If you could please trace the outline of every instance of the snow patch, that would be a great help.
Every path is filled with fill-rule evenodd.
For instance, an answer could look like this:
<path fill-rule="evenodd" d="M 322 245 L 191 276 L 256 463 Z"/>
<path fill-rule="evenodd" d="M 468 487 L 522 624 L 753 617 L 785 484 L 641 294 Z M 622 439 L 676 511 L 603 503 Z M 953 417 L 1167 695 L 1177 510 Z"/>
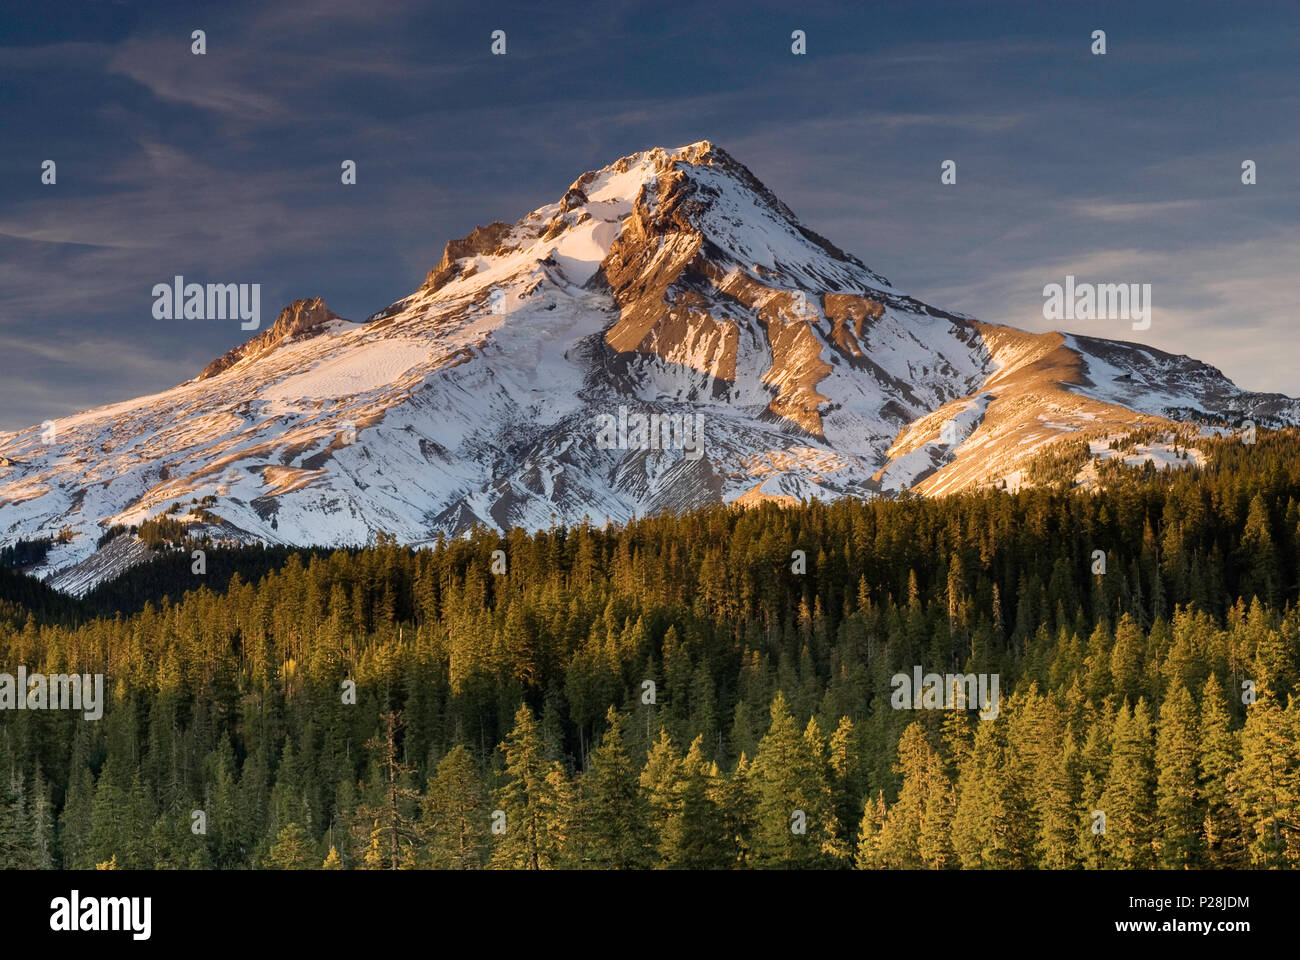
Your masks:
<path fill-rule="evenodd" d="M 285 379 L 264 389 L 261 394 L 263 399 L 293 403 L 342 398 L 370 392 L 393 384 L 409 371 L 429 358 L 430 346 L 426 340 L 383 340 L 359 346 L 348 353 L 316 364 L 311 370 Z"/>

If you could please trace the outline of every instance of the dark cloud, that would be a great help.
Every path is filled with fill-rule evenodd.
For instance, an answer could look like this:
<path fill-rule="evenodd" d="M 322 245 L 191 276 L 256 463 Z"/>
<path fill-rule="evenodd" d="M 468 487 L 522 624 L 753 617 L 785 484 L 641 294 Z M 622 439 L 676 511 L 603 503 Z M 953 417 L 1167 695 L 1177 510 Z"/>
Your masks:
<path fill-rule="evenodd" d="M 1295 7 L 1253 3 L 1250 15 L 1213 3 L 985 6 L 962 3 L 792 7 L 784 3 L 657 4 L 230 3 L 193 13 L 164 3 L 91 8 L 64 23 L 7 9 L 0 17 L 0 108 L 6 117 L 0 176 L 0 430 L 171 386 L 247 335 L 235 324 L 161 323 L 150 316 L 151 286 L 178 273 L 203 281 L 262 282 L 264 313 L 297 296 L 322 295 L 343 315 L 360 318 L 414 289 L 449 240 L 490 219 L 512 219 L 559 196 L 578 174 L 641 148 L 710 139 L 729 149 L 809 223 L 914 294 L 985 319 L 1041 328 L 1041 287 L 1067 273 L 1154 284 L 1153 344 L 1214 362 L 1245 387 L 1300 392 L 1289 358 L 1296 287 L 1300 86 L 1294 66 Z M 809 56 L 789 55 L 793 28 L 808 31 Z M 1107 57 L 1087 53 L 1094 28 L 1108 30 Z M 505 28 L 510 54 L 489 56 L 489 34 Z M 1240 185 L 1240 160 L 1259 163 L 1258 186 Z M 58 161 L 58 186 L 39 185 L 40 162 Z M 942 160 L 958 161 L 958 186 L 939 185 Z M 341 160 L 358 162 L 357 187 L 339 184 Z M 190 32 L 207 31 L 208 55 L 190 54 Z"/>

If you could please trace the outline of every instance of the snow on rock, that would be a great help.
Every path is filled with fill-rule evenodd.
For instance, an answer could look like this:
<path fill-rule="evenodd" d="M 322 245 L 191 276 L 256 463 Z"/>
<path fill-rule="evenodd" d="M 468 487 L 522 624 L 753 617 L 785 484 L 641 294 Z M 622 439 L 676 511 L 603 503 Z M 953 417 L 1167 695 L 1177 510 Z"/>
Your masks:
<path fill-rule="evenodd" d="M 338 357 L 321 361 L 307 372 L 295 374 L 261 391 L 260 398 L 269 401 L 283 401 L 290 404 L 337 399 L 378 390 L 398 381 L 428 357 L 429 343 L 416 340 L 383 340 L 364 344 Z"/>
<path fill-rule="evenodd" d="M 1086 430 L 1095 437 L 1197 411 L 1227 419 L 1245 412 L 1261 422 L 1300 420 L 1300 404 L 1285 397 L 1242 393 L 1213 368 L 1136 345 L 1002 328 L 919 302 L 809 228 L 727 152 L 705 141 L 673 150 L 649 149 L 580 176 L 559 199 L 512 223 L 496 222 L 451 242 L 420 288 L 358 324 L 336 316 L 318 299 L 290 303 L 273 326 L 171 390 L 58 419 L 52 433 L 39 427 L 0 435 L 0 543 L 72 531 L 36 573 L 77 594 L 147 557 L 147 548 L 127 535 L 96 546 L 105 529 L 203 505 L 204 527 L 225 539 L 306 545 L 360 544 L 382 531 L 416 545 L 481 524 L 500 530 L 611 521 L 714 503 L 792 502 L 913 490 L 936 494 L 996 483 L 1019 485 L 1028 459 L 1044 446 Z M 633 415 L 701 425 L 700 445 L 644 445 L 601 430 Z M 1139 455 L 1163 458 L 1157 444 Z"/>

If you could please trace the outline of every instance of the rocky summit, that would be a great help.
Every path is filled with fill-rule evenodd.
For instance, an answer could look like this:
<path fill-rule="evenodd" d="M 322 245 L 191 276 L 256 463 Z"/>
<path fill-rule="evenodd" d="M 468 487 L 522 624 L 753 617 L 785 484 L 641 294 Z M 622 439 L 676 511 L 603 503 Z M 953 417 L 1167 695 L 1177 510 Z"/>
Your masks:
<path fill-rule="evenodd" d="M 922 303 L 804 224 L 742 164 L 708 141 L 674 149 L 651 148 L 582 175 L 555 201 L 512 223 L 495 222 L 451 242 L 420 288 L 359 323 L 338 318 L 320 298 L 295 301 L 265 330 L 170 390 L 0 436 L 0 541 L 56 539 L 33 572 L 76 594 L 149 555 L 136 537 L 103 535 L 165 515 L 219 539 L 304 545 L 359 544 L 385 532 L 414 545 L 480 525 L 502 530 L 588 521 L 598 524 L 713 503 L 947 493 L 990 486 L 1012 490 L 1035 479 L 1034 463 L 1065 441 L 1084 453 L 1074 480 L 1089 483 L 1091 460 L 1116 455 L 1115 438 L 1141 437 L 1125 456 L 1161 467 L 1196 463 L 1195 438 L 1214 425 L 1300 423 L 1300 402 L 1282 396 L 1241 391 L 1213 367 L 1136 344 L 1065 333 L 1030 333 Z"/>

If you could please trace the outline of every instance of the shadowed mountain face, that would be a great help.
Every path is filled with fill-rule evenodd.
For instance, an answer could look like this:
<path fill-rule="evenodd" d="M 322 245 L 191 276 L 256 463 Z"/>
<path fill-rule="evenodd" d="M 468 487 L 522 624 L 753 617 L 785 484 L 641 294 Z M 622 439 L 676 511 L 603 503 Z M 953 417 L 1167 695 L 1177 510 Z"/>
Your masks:
<path fill-rule="evenodd" d="M 382 530 L 415 544 L 480 523 L 501 529 L 611 520 L 710 503 L 859 495 L 906 489 L 935 494 L 1028 482 L 1026 465 L 1047 446 L 1072 437 L 1098 446 L 1137 427 L 1177 428 L 1176 420 L 1298 422 L 1300 404 L 1285 397 L 1244 393 L 1212 367 L 1141 346 L 1060 334 L 1031 334 L 937 309 L 904 295 L 866 265 L 808 229 L 741 164 L 706 141 L 675 150 L 652 149 L 583 175 L 555 202 L 513 223 L 495 222 L 451 243 L 419 289 L 359 324 L 342 320 L 319 299 L 296 301 L 265 331 L 172 390 L 0 436 L 0 537 L 5 543 L 72 530 L 35 571 L 78 592 L 147 554 L 131 536 L 96 545 L 111 525 L 136 525 L 165 512 L 217 537 L 297 544 L 360 544 Z"/>

